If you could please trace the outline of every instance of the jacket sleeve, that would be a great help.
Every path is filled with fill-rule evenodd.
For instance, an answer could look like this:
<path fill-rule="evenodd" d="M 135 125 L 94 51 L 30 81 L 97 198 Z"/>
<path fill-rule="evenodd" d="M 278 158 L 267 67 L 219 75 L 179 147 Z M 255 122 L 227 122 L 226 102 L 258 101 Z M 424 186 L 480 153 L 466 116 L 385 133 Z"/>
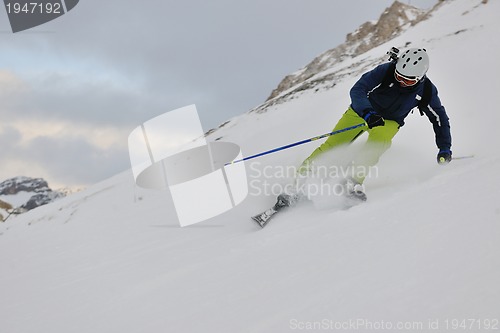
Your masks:
<path fill-rule="evenodd" d="M 450 127 L 449 118 L 443 105 L 442 105 L 439 97 L 437 88 L 432 84 L 432 90 L 431 99 L 429 103 L 428 107 L 424 112 L 429 119 L 433 126 L 435 134 L 437 147 L 441 150 L 450 150 L 452 145 L 451 132 Z"/>
<path fill-rule="evenodd" d="M 360 116 L 362 117 L 368 112 L 374 110 L 368 98 L 369 92 L 370 92 L 380 85 L 391 63 L 385 63 L 362 75 L 361 77 L 354 85 L 350 90 L 351 104 L 352 109 Z"/>

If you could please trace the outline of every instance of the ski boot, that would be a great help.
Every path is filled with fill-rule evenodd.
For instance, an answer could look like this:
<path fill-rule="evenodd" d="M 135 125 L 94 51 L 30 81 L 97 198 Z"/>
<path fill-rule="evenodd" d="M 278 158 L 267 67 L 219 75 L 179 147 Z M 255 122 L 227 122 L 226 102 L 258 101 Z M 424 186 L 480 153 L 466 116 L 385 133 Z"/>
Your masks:
<path fill-rule="evenodd" d="M 304 195 L 299 193 L 290 194 L 282 193 L 277 197 L 277 201 L 274 207 L 277 211 L 285 207 L 292 207 L 296 205 L 297 203 L 303 199 Z"/>
<path fill-rule="evenodd" d="M 367 201 L 367 197 L 365 193 L 364 192 L 364 186 L 352 178 L 345 178 L 344 183 L 345 193 L 347 198 L 354 203 L 359 203 Z"/>

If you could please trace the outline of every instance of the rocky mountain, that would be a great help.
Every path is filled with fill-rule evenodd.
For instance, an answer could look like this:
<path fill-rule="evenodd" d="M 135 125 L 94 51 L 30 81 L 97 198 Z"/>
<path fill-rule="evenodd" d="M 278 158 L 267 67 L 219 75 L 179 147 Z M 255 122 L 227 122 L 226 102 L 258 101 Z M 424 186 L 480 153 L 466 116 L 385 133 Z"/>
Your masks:
<path fill-rule="evenodd" d="M 65 194 L 59 191 L 53 191 L 45 180 L 41 178 L 32 178 L 21 176 L 6 180 L 0 183 L 0 197 L 1 203 L 0 207 L 3 211 L 3 215 L 10 213 L 13 209 L 17 213 L 22 213 L 52 202 L 57 199 L 65 196 Z M 3 219 L 0 214 L 0 219 Z"/>
<path fill-rule="evenodd" d="M 50 190 L 47 183 L 44 179 L 40 178 L 34 178 L 24 177 L 20 176 L 22 177 L 17 177 L 6 180 L 0 183 L 0 195 L 12 195 L 16 194 L 20 192 L 44 192 Z"/>
<path fill-rule="evenodd" d="M 317 74 L 349 58 L 353 58 L 370 50 L 390 40 L 399 35 L 408 28 L 416 24 L 425 19 L 439 6 L 441 2 L 429 11 L 427 11 L 396 1 L 392 5 L 383 12 L 378 20 L 374 22 L 370 21 L 363 24 L 354 32 L 347 34 L 345 42 L 340 45 L 321 54 L 303 68 L 285 77 L 273 91 L 266 101 L 270 101 L 281 95 L 290 89 L 304 83 Z M 298 87 L 303 90 L 306 87 Z"/>

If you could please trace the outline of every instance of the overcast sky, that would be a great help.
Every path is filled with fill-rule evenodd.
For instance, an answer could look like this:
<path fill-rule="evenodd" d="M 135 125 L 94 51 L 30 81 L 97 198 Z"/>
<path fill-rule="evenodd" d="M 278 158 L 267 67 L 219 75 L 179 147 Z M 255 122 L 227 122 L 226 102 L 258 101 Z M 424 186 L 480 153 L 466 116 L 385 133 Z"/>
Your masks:
<path fill-rule="evenodd" d="M 87 186 L 112 176 L 130 167 L 127 148 L 127 137 L 134 128 L 157 115 L 190 104 L 196 104 L 205 131 L 232 117 L 245 112 L 263 102 L 284 76 L 306 65 L 317 55 L 342 43 L 347 35 L 367 20 L 376 20 L 392 0 L 184 0 L 180 1 L 162 0 L 135 1 L 125 0 L 82 0 L 73 10 L 55 20 L 33 29 L 15 34 L 11 32 L 5 10 L 0 10 L 0 181 L 18 175 L 46 178 L 52 187 L 71 186 Z M 420 8 L 430 8 L 437 0 L 404 1 Z"/>

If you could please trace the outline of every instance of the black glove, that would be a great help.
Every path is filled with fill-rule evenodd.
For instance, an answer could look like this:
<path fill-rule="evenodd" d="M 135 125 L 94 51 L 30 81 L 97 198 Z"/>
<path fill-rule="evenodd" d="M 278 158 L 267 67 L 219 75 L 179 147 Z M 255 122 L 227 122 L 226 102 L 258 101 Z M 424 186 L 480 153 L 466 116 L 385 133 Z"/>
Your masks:
<path fill-rule="evenodd" d="M 437 156 L 437 160 L 438 164 L 443 165 L 448 164 L 452 159 L 452 151 L 448 149 L 446 150 L 440 150 Z"/>
<path fill-rule="evenodd" d="M 363 118 L 366 122 L 368 126 L 369 129 L 372 129 L 374 127 L 381 126 L 385 125 L 385 121 L 384 121 L 383 117 L 374 111 L 368 111 L 364 116 Z"/>

